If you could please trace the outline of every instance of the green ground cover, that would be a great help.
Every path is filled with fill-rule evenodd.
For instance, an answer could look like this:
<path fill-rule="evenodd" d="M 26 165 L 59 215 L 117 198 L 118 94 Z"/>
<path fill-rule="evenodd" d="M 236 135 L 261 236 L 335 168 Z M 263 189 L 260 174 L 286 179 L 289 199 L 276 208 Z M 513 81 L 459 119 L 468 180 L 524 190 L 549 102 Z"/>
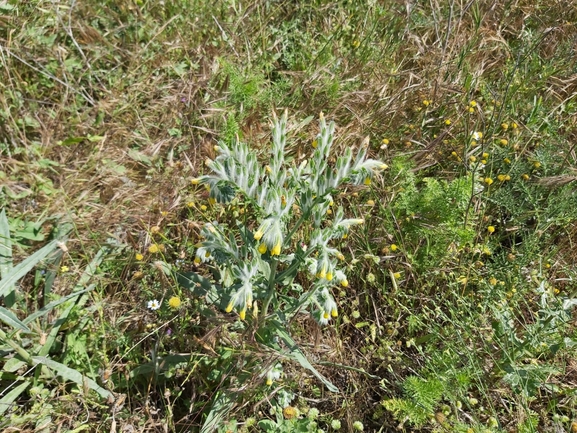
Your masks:
<path fill-rule="evenodd" d="M 86 0 L 82 1 L 0 0 L 0 427 L 6 431 L 313 432 L 577 432 L 576 274 L 577 210 L 577 11 L 570 1 L 419 2 L 375 1 L 206 1 Z"/>

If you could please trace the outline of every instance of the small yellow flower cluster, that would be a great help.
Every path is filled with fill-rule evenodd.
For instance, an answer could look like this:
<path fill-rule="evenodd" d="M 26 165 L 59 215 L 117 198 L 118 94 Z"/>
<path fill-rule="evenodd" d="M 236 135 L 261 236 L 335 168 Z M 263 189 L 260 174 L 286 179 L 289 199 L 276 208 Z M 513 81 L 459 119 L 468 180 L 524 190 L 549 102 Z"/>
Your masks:
<path fill-rule="evenodd" d="M 510 175 L 506 174 L 508 175 L 503 174 L 499 174 L 497 177 L 500 182 L 510 181 L 509 180 L 511 179 Z"/>

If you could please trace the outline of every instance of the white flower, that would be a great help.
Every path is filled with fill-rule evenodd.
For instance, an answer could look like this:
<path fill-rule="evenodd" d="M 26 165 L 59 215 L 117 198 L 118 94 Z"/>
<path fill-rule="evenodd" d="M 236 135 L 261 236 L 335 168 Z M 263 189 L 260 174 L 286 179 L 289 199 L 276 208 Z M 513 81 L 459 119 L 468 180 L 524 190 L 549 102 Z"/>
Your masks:
<path fill-rule="evenodd" d="M 160 304 L 158 300 L 155 299 L 153 300 L 148 301 L 147 306 L 147 308 L 153 311 L 154 311 L 160 308 Z"/>

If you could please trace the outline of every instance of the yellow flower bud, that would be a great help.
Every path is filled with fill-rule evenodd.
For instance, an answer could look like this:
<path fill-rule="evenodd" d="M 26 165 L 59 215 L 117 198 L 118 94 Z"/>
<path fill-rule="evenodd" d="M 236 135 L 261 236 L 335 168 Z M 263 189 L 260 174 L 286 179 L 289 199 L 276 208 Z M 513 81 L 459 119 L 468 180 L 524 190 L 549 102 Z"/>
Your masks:
<path fill-rule="evenodd" d="M 246 314 L 246 310 L 243 308 L 239 313 L 240 318 L 241 320 L 245 320 Z"/>
<path fill-rule="evenodd" d="M 338 312 L 336 308 L 333 308 L 331 312 L 331 316 L 335 318 L 338 317 Z"/>
<path fill-rule="evenodd" d="M 271 254 L 272 256 L 277 255 L 277 256 L 280 255 L 281 249 L 281 245 L 280 240 L 273 248 L 271 251 Z"/>
<path fill-rule="evenodd" d="M 233 307 L 233 302 L 231 301 L 227 306 L 225 310 L 228 314 L 229 313 L 232 311 Z"/>
<path fill-rule="evenodd" d="M 366 177 L 363 183 L 365 184 L 363 185 L 369 186 L 371 183 L 371 179 L 367 177 L 367 179 Z"/>
<path fill-rule="evenodd" d="M 258 241 L 261 239 L 264 234 L 262 231 L 258 230 L 258 231 L 254 233 L 254 238 L 257 242 Z"/>
<path fill-rule="evenodd" d="M 347 287 L 349 286 L 349 284 L 348 280 L 344 279 L 346 280 L 342 280 L 340 284 L 342 285 L 340 286 Z"/>
<path fill-rule="evenodd" d="M 258 248 L 259 253 L 261 254 L 265 254 L 267 250 L 267 248 L 266 244 L 262 243 Z"/>

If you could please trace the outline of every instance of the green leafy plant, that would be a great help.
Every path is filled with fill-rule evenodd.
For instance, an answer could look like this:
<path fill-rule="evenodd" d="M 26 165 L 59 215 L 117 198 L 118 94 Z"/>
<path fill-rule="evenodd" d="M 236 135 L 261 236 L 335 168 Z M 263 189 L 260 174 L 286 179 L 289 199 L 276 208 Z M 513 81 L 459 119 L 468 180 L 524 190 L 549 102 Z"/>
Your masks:
<path fill-rule="evenodd" d="M 6 307 L 0 307 L 0 319 L 4 325 L 0 329 L 0 359 L 3 363 L 1 373 L 3 380 L 9 379 L 11 383 L 0 396 L 0 415 L 11 411 L 15 402 L 28 390 L 30 394 L 38 394 L 40 389 L 47 385 L 58 376 L 67 381 L 74 382 L 81 389 L 91 389 L 105 398 L 113 395 L 91 378 L 72 368 L 53 359 L 52 352 L 59 344 L 59 335 L 70 317 L 73 310 L 83 307 L 88 299 L 88 294 L 96 286 L 89 283 L 101 261 L 108 252 L 107 247 L 101 250 L 87 267 L 70 294 L 55 299 L 51 294 L 59 263 L 66 248 L 65 242 L 71 227 L 67 226 L 60 227 L 56 238 L 18 264 L 14 266 L 10 226 L 4 209 L 0 214 L 0 294 L 4 297 Z M 38 275 L 43 274 L 37 281 L 43 281 L 42 290 L 43 306 L 35 311 L 29 311 L 27 299 L 18 292 L 17 283 L 35 268 Z M 58 319 L 50 322 L 46 319 L 49 314 L 55 315 Z M 45 269 L 40 269 L 39 264 L 44 264 Z M 26 316 L 22 320 L 18 316 Z"/>
<path fill-rule="evenodd" d="M 200 235 L 205 239 L 197 246 L 195 262 L 208 264 L 215 275 L 215 284 L 204 283 L 212 297 L 228 313 L 236 311 L 240 319 L 254 326 L 260 342 L 282 353 L 280 342 L 289 348 L 289 356 L 311 371 L 332 391 L 337 391 L 336 387 L 318 373 L 302 353 L 290 336 L 288 330 L 291 319 L 300 313 L 310 314 L 319 324 L 325 325 L 338 315 L 338 307 L 332 293 L 333 287 L 348 287 L 348 281 L 341 264 L 345 257 L 336 244 L 345 237 L 352 226 L 362 224 L 364 219 L 345 217 L 344 209 L 340 206 L 333 211 L 333 195 L 342 184 L 368 185 L 379 170 L 387 168 L 382 162 L 367 158 L 367 147 L 365 142 L 355 157 L 350 147 L 330 165 L 335 126 L 320 116 L 320 131 L 313 143 L 312 156 L 297 166 L 286 150 L 287 134 L 287 112 L 274 122 L 270 163 L 262 167 L 255 152 L 242 142 L 230 146 L 220 142 L 217 159 L 205 162 L 213 173 L 193 180 L 193 184 L 203 184 L 208 188 L 212 202 L 229 203 L 239 194 L 246 206 L 245 221 L 236 221 L 231 224 L 214 222 L 205 224 Z"/>

